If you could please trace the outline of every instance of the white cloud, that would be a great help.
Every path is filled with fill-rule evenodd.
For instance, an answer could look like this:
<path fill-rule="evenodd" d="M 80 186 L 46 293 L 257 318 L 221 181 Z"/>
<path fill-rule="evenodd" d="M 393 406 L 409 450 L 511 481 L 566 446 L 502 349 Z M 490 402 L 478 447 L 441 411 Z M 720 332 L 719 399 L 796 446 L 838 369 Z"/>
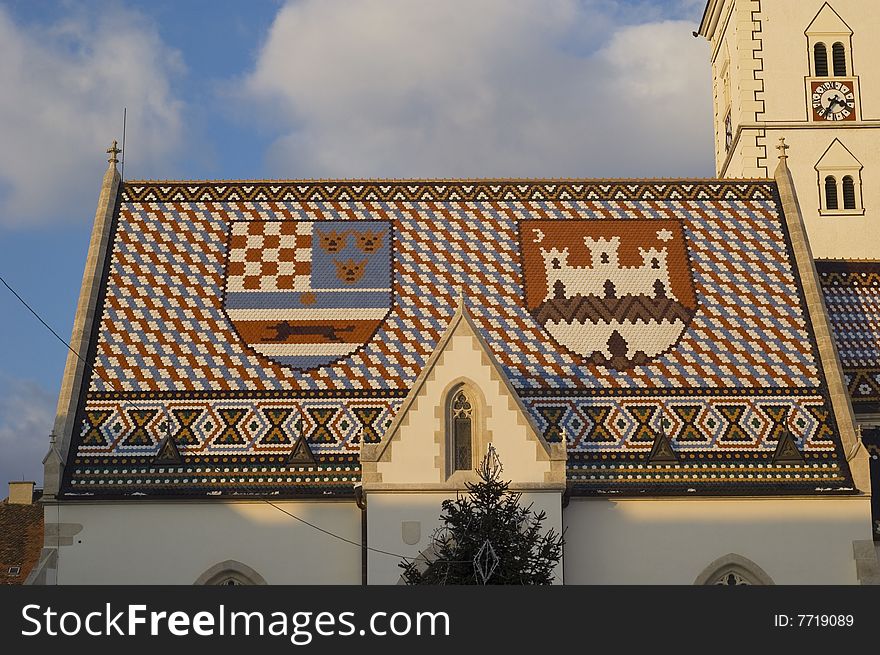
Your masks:
<path fill-rule="evenodd" d="M 182 134 L 181 104 L 171 93 L 170 78 L 182 68 L 178 54 L 164 45 L 154 28 L 137 13 L 105 6 L 99 11 L 76 10 L 48 26 L 21 26 L 0 6 L 0 198 L 0 226 L 22 226 L 55 220 L 90 221 L 92 216 L 70 215 L 71 208 L 94 207 L 106 161 L 103 152 L 114 137 L 121 140 L 123 107 L 128 106 L 128 151 L 134 153 L 139 170 L 167 162 Z"/>
<path fill-rule="evenodd" d="M 503 0 L 424 2 L 405 0 L 305 0 L 285 5 L 278 14 L 251 74 L 245 79 L 243 98 L 280 130 L 268 154 L 272 174 L 280 176 L 450 177 L 465 176 L 662 176 L 712 175 L 710 76 L 705 43 L 692 38 L 692 21 L 669 21 L 627 25 L 611 3 L 598 0 Z"/>
<path fill-rule="evenodd" d="M 54 423 L 55 398 L 39 384 L 29 380 L 16 380 L 5 377 L 0 377 L 0 469 L 0 497 L 5 496 L 5 484 L 11 480 L 34 480 L 41 486 L 43 477 L 42 460 L 48 450 L 49 436 Z"/>

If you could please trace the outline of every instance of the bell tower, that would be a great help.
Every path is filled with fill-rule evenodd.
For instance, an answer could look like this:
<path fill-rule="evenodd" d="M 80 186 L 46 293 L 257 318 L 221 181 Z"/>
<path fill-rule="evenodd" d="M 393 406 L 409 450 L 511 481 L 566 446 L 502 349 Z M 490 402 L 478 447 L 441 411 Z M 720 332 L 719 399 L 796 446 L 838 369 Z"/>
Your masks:
<path fill-rule="evenodd" d="M 708 0 L 698 33 L 710 42 L 713 83 L 716 174 L 724 178 L 765 178 L 771 175 L 777 158 L 774 147 L 782 136 L 790 147 L 788 164 L 792 174 L 815 258 L 880 259 L 880 39 L 880 17 L 875 0 Z"/>

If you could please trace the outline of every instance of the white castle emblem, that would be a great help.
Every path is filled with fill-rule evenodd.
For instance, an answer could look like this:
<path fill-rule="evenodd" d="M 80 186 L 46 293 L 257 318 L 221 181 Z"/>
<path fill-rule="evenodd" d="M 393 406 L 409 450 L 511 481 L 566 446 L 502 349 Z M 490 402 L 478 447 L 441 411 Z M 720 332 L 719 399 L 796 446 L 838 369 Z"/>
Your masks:
<path fill-rule="evenodd" d="M 540 290 L 528 298 L 530 312 L 557 342 L 593 363 L 620 370 L 647 363 L 675 345 L 694 315 L 696 303 L 690 274 L 684 275 L 689 267 L 681 227 L 676 221 L 588 221 L 568 222 L 563 226 L 551 221 L 536 221 L 527 227 L 532 238 L 524 247 L 527 283 Z M 574 238 L 584 244 L 580 251 L 571 246 Z M 530 279 L 543 274 L 545 280 Z"/>
<path fill-rule="evenodd" d="M 568 265 L 569 249 L 541 249 L 547 281 L 547 292 L 544 301 L 579 296 L 596 296 L 602 298 L 619 298 L 625 296 L 644 296 L 677 300 L 672 291 L 669 278 L 666 248 L 638 248 L 643 264 L 633 267 L 621 267 L 619 261 L 620 236 L 614 236 L 608 239 L 585 236 L 584 242 L 591 255 L 591 264 L 588 268 Z"/>

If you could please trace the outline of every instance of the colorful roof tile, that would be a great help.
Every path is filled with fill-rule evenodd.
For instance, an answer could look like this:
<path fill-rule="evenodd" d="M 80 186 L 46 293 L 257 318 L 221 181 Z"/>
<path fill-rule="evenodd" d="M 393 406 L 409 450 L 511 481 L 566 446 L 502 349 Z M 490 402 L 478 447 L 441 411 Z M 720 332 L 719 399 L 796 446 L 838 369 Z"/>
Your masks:
<path fill-rule="evenodd" d="M 463 181 L 129 182 L 123 188 L 89 362 L 92 377 L 82 395 L 63 491 L 66 495 L 195 494 L 349 495 L 359 476 L 359 443 L 378 441 L 453 315 L 460 289 L 483 337 L 548 440 L 568 439 L 569 478 L 579 493 L 781 493 L 852 489 L 776 187 L 769 181 L 700 181 L 468 180 Z M 678 462 L 651 460 L 652 446 L 661 432 L 675 451 Z M 783 436 L 790 436 L 803 459 L 781 461 L 776 450 Z M 176 446 L 180 462 L 156 456 L 170 439 Z M 289 456 L 305 444 L 314 462 Z"/>
<path fill-rule="evenodd" d="M 833 334 L 854 408 L 858 411 L 880 411 L 880 261 L 817 260 L 816 265 Z"/>

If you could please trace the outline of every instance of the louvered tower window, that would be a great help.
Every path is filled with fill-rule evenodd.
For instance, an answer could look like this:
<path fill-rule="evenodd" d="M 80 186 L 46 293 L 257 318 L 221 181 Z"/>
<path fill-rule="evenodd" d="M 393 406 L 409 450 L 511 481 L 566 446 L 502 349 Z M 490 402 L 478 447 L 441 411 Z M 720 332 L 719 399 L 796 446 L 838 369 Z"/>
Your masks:
<path fill-rule="evenodd" d="M 834 76 L 847 76 L 847 71 L 845 49 L 844 45 L 838 41 L 832 47 L 832 55 Z"/>
<path fill-rule="evenodd" d="M 854 180 L 851 176 L 845 176 L 842 181 L 843 189 L 843 195 L 844 209 L 856 209 L 856 198 Z"/>
<path fill-rule="evenodd" d="M 834 210 L 838 209 L 837 185 L 836 180 L 833 176 L 826 176 L 825 181 L 826 209 Z"/>
<path fill-rule="evenodd" d="M 818 77 L 823 77 L 828 76 L 828 65 L 827 50 L 824 43 L 819 42 L 814 45 L 814 55 L 815 75 Z"/>

